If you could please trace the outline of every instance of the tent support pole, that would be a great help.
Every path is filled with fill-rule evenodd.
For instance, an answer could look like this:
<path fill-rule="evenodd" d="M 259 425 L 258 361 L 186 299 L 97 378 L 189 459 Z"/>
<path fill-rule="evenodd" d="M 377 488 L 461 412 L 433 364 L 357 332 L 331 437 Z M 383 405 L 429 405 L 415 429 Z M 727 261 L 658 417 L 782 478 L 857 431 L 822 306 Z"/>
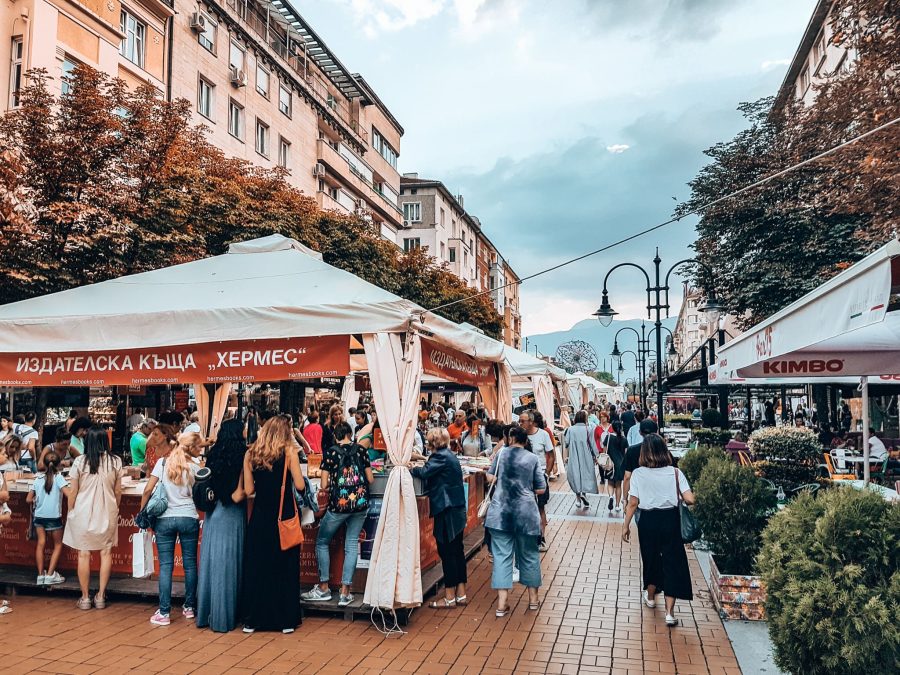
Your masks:
<path fill-rule="evenodd" d="M 870 481 L 870 466 L 869 462 L 870 458 L 869 435 L 870 422 L 869 417 L 869 397 L 868 376 L 862 376 L 860 380 L 862 395 L 862 416 L 863 428 L 862 432 L 863 448 L 864 483 L 867 487 Z"/>

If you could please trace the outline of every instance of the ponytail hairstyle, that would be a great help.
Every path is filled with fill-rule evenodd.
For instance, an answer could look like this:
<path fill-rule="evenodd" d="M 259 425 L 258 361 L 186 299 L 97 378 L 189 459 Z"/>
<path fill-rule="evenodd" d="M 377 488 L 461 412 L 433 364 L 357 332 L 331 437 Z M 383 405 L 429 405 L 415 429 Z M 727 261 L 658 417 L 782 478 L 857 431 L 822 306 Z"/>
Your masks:
<path fill-rule="evenodd" d="M 186 472 L 188 484 L 193 484 L 193 474 L 189 471 L 196 446 L 200 443 L 199 433 L 191 432 L 179 434 L 176 444 L 166 459 L 166 475 L 172 483 L 180 485 L 185 481 Z"/>
<path fill-rule="evenodd" d="M 616 435 L 621 441 L 622 438 L 622 424 L 620 420 L 616 420 L 612 422 L 612 428 Z"/>
<path fill-rule="evenodd" d="M 45 472 L 44 489 L 47 494 L 51 493 L 55 477 L 58 472 L 59 465 L 61 461 L 60 456 L 55 452 L 50 452 L 46 453 L 44 460 Z"/>

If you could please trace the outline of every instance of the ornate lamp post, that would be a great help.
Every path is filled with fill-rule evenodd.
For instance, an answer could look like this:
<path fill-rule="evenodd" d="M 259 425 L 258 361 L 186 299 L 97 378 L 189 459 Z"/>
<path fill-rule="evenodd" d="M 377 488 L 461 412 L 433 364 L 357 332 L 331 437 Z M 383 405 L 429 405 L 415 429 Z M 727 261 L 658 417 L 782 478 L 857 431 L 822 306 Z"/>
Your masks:
<path fill-rule="evenodd" d="M 653 261 L 655 277 L 652 283 L 650 276 L 644 268 L 634 263 L 626 262 L 613 266 L 604 277 L 601 306 L 594 314 L 603 326 L 609 326 L 617 313 L 609 303 L 607 283 L 612 272 L 621 267 L 629 266 L 640 270 L 646 281 L 647 305 L 648 318 L 653 318 L 650 313 L 655 311 L 656 351 L 656 371 L 658 376 L 663 372 L 662 361 L 663 354 L 662 343 L 662 313 L 664 309 L 668 318 L 670 308 L 668 295 L 670 290 L 669 279 L 672 272 L 681 265 L 694 264 L 701 266 L 707 273 L 712 282 L 713 274 L 709 267 L 695 259 L 685 259 L 677 262 L 670 267 L 663 278 L 661 272 L 661 260 L 657 251 Z M 705 305 L 700 310 L 712 314 L 720 312 L 721 308 L 710 283 L 710 290 Z M 662 386 L 657 386 L 656 392 L 659 426 L 664 428 L 664 392 Z"/>

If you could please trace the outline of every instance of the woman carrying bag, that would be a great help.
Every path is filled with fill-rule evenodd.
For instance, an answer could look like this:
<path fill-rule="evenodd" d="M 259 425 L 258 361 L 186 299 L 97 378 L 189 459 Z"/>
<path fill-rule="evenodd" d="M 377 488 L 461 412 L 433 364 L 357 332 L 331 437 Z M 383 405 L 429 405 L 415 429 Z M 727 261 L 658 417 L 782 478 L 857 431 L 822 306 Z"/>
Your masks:
<path fill-rule="evenodd" d="M 643 602 L 650 608 L 656 607 L 655 595 L 661 592 L 665 594 L 666 624 L 671 627 L 679 625 L 674 613 L 675 599 L 693 600 L 692 586 L 682 532 L 680 503 L 691 505 L 696 502 L 684 473 L 672 466 L 672 457 L 663 439 L 657 434 L 646 435 L 641 446 L 640 465 L 631 475 L 628 501 L 622 537 L 626 543 L 630 541 L 630 523 L 639 508 L 638 531 L 643 573 Z"/>
<path fill-rule="evenodd" d="M 567 479 L 571 489 L 576 494 L 576 505 L 580 508 L 589 508 L 590 504 L 586 498 L 586 493 L 598 494 L 598 484 L 595 469 L 595 462 L 599 453 L 595 443 L 594 435 L 587 423 L 588 416 L 587 411 L 582 410 L 575 414 L 575 424 L 565 430 L 565 442 L 568 449 L 568 462 L 566 466 Z"/>
<path fill-rule="evenodd" d="M 291 484 L 301 493 L 305 488 L 297 448 L 294 443 L 291 419 L 289 415 L 278 415 L 267 421 L 260 430 L 258 438 L 245 455 L 243 471 L 245 493 L 254 497 L 252 512 L 246 531 L 242 590 L 245 616 L 243 632 L 252 633 L 256 630 L 278 630 L 291 634 L 300 623 L 300 549 L 298 544 L 284 550 L 282 543 L 282 532 L 286 524 L 296 524 L 299 530 L 299 521 Z"/>

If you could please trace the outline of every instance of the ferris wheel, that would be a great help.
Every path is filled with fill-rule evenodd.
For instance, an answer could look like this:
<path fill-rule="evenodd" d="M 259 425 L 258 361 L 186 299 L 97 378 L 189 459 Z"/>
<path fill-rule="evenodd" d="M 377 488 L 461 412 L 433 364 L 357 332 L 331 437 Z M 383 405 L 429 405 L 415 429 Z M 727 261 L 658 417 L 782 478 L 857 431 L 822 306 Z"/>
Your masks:
<path fill-rule="evenodd" d="M 556 360 L 560 365 L 564 369 L 569 373 L 582 372 L 586 373 L 596 371 L 598 363 L 596 352 L 592 346 L 586 342 L 579 340 L 575 340 L 563 344 L 558 347 L 556 354 Z"/>

